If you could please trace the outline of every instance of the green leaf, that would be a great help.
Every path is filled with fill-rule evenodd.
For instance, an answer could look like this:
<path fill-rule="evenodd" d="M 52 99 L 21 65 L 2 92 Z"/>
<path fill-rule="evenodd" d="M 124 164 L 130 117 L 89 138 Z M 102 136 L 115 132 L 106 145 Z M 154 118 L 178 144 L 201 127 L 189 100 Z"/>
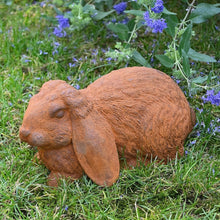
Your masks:
<path fill-rule="evenodd" d="M 205 82 L 206 80 L 207 82 L 208 76 L 202 76 L 204 77 L 199 76 L 193 79 L 192 80 L 193 83 L 201 84 Z"/>
<path fill-rule="evenodd" d="M 164 14 L 169 15 L 175 15 L 177 14 L 168 10 L 164 7 L 163 12 Z"/>
<path fill-rule="evenodd" d="M 220 13 L 220 11 L 219 4 L 214 4 L 216 5 L 206 3 L 202 3 L 198 5 L 197 5 L 195 10 L 193 10 L 190 16 L 191 21 L 194 23 L 200 23 L 204 22 L 211 17 L 215 15 Z"/>
<path fill-rule="evenodd" d="M 140 4 L 139 4 L 135 1 L 130 1 L 131 8 L 135 9 L 136 10 L 140 9 Z"/>
<path fill-rule="evenodd" d="M 61 12 L 56 6 L 53 6 L 53 8 L 56 13 L 56 14 L 61 15 L 62 14 L 62 10 Z"/>
<path fill-rule="evenodd" d="M 188 87 L 189 91 L 192 96 L 198 94 L 201 90 L 202 92 L 202 88 L 201 88 L 196 85 L 194 85 L 196 84 L 191 81 L 188 81 Z"/>
<path fill-rule="evenodd" d="M 212 57 L 205 54 L 200 54 L 202 53 L 197 52 L 194 50 L 190 48 L 188 54 L 188 56 L 192 59 L 196 61 L 207 62 L 216 62 L 216 60 Z"/>
<path fill-rule="evenodd" d="M 137 23 L 137 29 L 142 28 L 140 27 L 145 26 L 145 20 L 144 19 L 140 19 Z"/>
<path fill-rule="evenodd" d="M 135 19 L 131 19 L 127 24 L 128 27 L 131 32 L 134 28 L 135 24 Z"/>
<path fill-rule="evenodd" d="M 183 69 L 186 76 L 189 77 L 191 75 L 190 72 L 190 66 L 189 59 L 185 51 L 183 49 L 182 51 L 183 65 Z"/>
<path fill-rule="evenodd" d="M 83 12 L 88 13 L 95 13 L 96 10 L 94 5 L 88 4 L 86 4 L 83 8 Z"/>
<path fill-rule="evenodd" d="M 189 24 L 188 26 L 182 35 L 180 41 L 179 47 L 179 51 L 180 55 L 182 54 L 182 50 L 184 50 L 186 53 L 187 54 L 190 48 L 190 41 L 192 33 L 192 24 Z"/>
<path fill-rule="evenodd" d="M 11 0 L 7 0 L 6 3 L 7 6 L 11 6 L 13 3 L 13 1 Z"/>
<path fill-rule="evenodd" d="M 124 31 L 129 31 L 128 27 L 127 26 L 127 25 L 119 23 L 117 24 L 110 23 L 107 27 L 113 31 L 113 32 L 117 33 L 121 31 L 123 32 Z"/>
<path fill-rule="evenodd" d="M 73 2 L 68 2 L 62 1 L 63 3 L 63 7 L 69 7 L 72 3 Z"/>
<path fill-rule="evenodd" d="M 175 77 L 177 78 L 175 79 L 184 79 L 184 77 L 181 71 L 176 69 L 173 69 L 172 75 Z"/>
<path fill-rule="evenodd" d="M 95 9 L 93 19 L 98 20 L 100 20 L 106 17 L 115 11 L 113 10 L 106 12 L 104 12 L 96 10 Z"/>
<path fill-rule="evenodd" d="M 125 10 L 124 13 L 131 14 L 137 16 L 143 17 L 143 16 L 145 12 L 140 10 Z"/>
<path fill-rule="evenodd" d="M 109 15 L 115 11 L 113 10 L 106 12 L 100 11 L 95 9 L 95 6 L 90 4 L 86 4 L 83 8 L 83 12 L 86 13 L 90 13 L 93 19 L 98 20 L 100 20 L 108 16 Z"/>
<path fill-rule="evenodd" d="M 161 63 L 163 65 L 166 67 L 171 68 L 174 66 L 174 62 L 168 57 L 165 55 L 155 55 L 155 56 Z"/>
<path fill-rule="evenodd" d="M 113 4 L 113 0 L 106 0 L 106 3 L 109 9 L 111 9 Z"/>
<path fill-rule="evenodd" d="M 143 66 L 150 67 L 151 67 L 151 66 L 141 54 L 136 50 L 134 52 L 133 50 L 132 59 Z"/>
<path fill-rule="evenodd" d="M 95 0 L 95 4 L 94 4 L 97 9 L 100 10 L 104 10 L 104 7 L 105 9 L 107 5 L 108 9 L 111 9 L 112 8 L 113 0 Z"/>
<path fill-rule="evenodd" d="M 117 24 L 109 23 L 111 24 L 107 25 L 107 28 L 111 30 L 118 35 L 119 38 L 124 41 L 124 40 L 128 40 L 129 34 L 129 27 L 128 29 L 127 25 L 123 24 Z"/>
<path fill-rule="evenodd" d="M 175 35 L 175 28 L 179 22 L 178 18 L 176 17 L 178 16 L 172 15 L 164 15 L 164 17 L 167 23 L 167 28 L 165 30 L 170 36 L 174 37 Z"/>

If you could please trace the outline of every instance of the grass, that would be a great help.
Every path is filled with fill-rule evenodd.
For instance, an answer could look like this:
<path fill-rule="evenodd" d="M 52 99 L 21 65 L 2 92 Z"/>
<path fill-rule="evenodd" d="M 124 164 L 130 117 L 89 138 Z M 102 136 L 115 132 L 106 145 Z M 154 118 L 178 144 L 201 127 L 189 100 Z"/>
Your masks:
<path fill-rule="evenodd" d="M 82 89 L 101 75 L 108 73 L 113 69 L 124 67 L 125 63 L 109 63 L 105 60 L 102 48 L 107 49 L 107 45 L 111 45 L 115 42 L 110 38 L 106 38 L 106 31 L 98 26 L 92 25 L 82 32 L 76 32 L 67 38 L 59 39 L 52 34 L 56 14 L 52 6 L 42 7 L 29 1 L 16 1 L 10 6 L 0 4 L 1 19 L 0 24 L 0 122 L 0 219 L 220 219 L 220 186 L 219 182 L 220 152 L 219 133 L 214 133 L 215 128 L 219 125 L 217 121 L 219 117 L 219 108 L 210 104 L 203 104 L 201 97 L 204 93 L 203 91 L 191 97 L 187 95 L 188 100 L 194 109 L 203 109 L 203 112 L 197 110 L 197 124 L 185 144 L 186 156 L 178 160 L 171 161 L 166 165 L 155 162 L 132 170 L 121 170 L 119 179 L 112 187 L 104 188 L 97 186 L 86 176 L 72 183 L 63 180 L 59 188 L 53 189 L 46 185 L 46 181 L 49 171 L 43 166 L 32 159 L 37 150 L 19 141 L 18 130 L 22 122 L 22 118 L 30 97 L 36 93 L 44 82 L 53 79 L 64 79 L 74 86 L 78 84 Z M 219 25 L 217 16 L 207 22 L 195 27 L 196 35 L 192 41 L 192 47 L 209 55 L 213 55 L 219 61 L 220 53 L 219 32 L 215 26 Z M 143 37 L 137 44 L 150 60 L 154 38 L 158 43 L 158 50 L 163 50 L 165 46 L 163 42 L 168 42 L 169 38 L 164 35 Z M 219 64 L 194 63 L 194 69 L 205 74 L 212 72 L 213 76 L 219 76 Z M 170 9 L 174 8 L 180 15 L 184 10 L 184 4 L 169 3 L 166 8 Z M 171 73 L 155 60 L 153 67 L 165 71 L 169 74 Z M 181 82 L 181 89 L 186 90 L 185 82 Z M 55 42 L 61 43 L 57 48 Z M 69 63 L 76 64 L 70 68 Z M 52 54 L 56 48 L 58 53 Z M 130 62 L 130 66 L 138 64 Z M 78 61 L 72 61 L 74 56 Z"/>

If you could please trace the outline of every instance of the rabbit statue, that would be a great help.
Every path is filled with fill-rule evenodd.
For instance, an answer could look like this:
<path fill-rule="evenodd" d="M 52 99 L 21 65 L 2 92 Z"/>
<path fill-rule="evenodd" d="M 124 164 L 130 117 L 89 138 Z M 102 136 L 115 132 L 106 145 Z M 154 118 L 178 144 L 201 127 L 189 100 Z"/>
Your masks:
<path fill-rule="evenodd" d="M 111 186 L 119 178 L 120 166 L 126 167 L 133 167 L 137 165 L 138 161 L 142 161 L 146 164 L 150 162 L 152 158 L 156 158 L 165 162 L 170 159 L 184 155 L 184 141 L 195 125 L 195 113 L 190 107 L 183 93 L 176 83 L 166 74 L 158 70 L 145 67 L 129 67 L 110 72 L 110 73 L 98 79 L 85 89 L 77 90 L 64 81 L 58 80 L 52 80 L 44 84 L 38 93 L 31 98 L 23 119 L 23 123 L 20 128 L 19 135 L 21 140 L 29 144 L 38 148 L 38 154 L 40 159 L 51 172 L 48 178 L 48 185 L 53 186 L 57 186 L 60 178 L 69 178 L 73 180 L 80 178 L 85 173 L 97 184 L 103 186 Z"/>

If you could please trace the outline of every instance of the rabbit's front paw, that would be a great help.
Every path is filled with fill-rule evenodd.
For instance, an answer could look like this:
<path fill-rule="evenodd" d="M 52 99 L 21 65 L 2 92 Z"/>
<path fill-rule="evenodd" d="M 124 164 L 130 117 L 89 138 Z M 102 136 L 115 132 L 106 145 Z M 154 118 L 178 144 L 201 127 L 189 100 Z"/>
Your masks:
<path fill-rule="evenodd" d="M 66 181 L 70 181 L 71 182 L 75 180 L 80 178 L 82 175 L 82 173 L 78 174 L 76 174 L 62 173 L 62 174 L 58 172 L 51 172 L 49 176 L 48 177 L 48 181 L 47 181 L 49 186 L 56 187 L 58 187 L 59 183 L 59 180 L 62 178 L 66 180 Z"/>
<path fill-rule="evenodd" d="M 61 178 L 61 175 L 58 173 L 51 172 L 48 177 L 48 178 L 47 182 L 49 186 L 54 187 L 58 187 L 58 183 L 60 178 Z"/>
<path fill-rule="evenodd" d="M 43 164 L 43 161 L 41 160 L 39 152 L 37 152 L 34 156 L 32 160 L 33 162 L 39 164 Z"/>

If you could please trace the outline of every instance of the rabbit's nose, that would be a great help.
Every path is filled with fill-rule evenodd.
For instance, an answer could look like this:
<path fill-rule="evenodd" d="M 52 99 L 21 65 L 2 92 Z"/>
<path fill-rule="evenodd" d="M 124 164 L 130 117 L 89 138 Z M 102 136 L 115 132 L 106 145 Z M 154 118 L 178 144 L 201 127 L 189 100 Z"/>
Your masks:
<path fill-rule="evenodd" d="M 30 131 L 27 129 L 21 128 L 20 131 L 20 135 L 21 139 L 27 138 L 30 134 Z"/>

